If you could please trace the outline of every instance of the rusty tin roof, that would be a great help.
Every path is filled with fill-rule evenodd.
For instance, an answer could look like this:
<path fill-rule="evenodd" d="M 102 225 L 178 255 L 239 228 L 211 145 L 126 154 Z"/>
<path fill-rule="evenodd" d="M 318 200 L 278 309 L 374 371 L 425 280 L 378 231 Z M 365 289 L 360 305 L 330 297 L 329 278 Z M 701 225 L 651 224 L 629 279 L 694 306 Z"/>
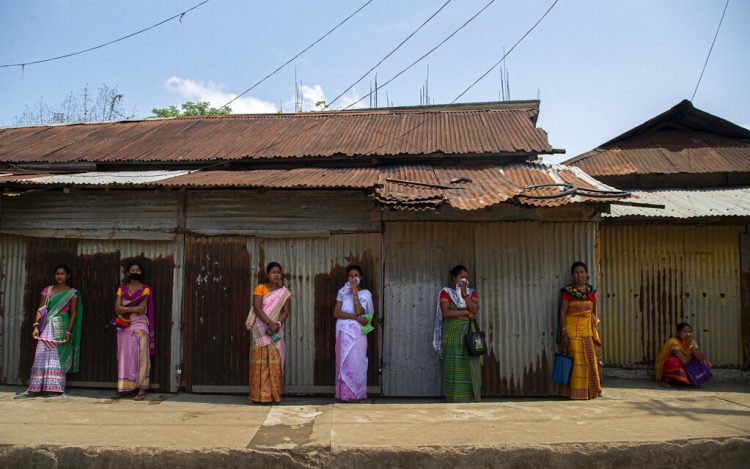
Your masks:
<path fill-rule="evenodd" d="M 508 102 L 324 112 L 186 117 L 115 122 L 10 128 L 0 129 L 0 163 L 145 162 L 189 162 L 273 158 L 384 156 L 441 154 L 462 156 L 523 154 L 534 155 L 552 152 L 546 132 L 535 126 L 539 108 L 539 101 Z"/>
<path fill-rule="evenodd" d="M 750 172 L 750 130 L 695 108 L 690 101 L 685 100 L 669 110 L 590 151 L 566 161 L 565 164 L 579 167 L 594 177 L 636 174 L 685 174 L 739 172 Z"/>
<path fill-rule="evenodd" d="M 414 163 L 388 164 L 376 167 L 354 167 L 233 170 L 164 171 L 124 172 L 95 172 L 68 174 L 34 174 L 3 175 L 1 181 L 7 185 L 25 185 L 61 187 L 120 187 L 143 188 L 154 187 L 179 188 L 333 189 L 353 189 L 366 190 L 382 205 L 396 209 L 434 209 L 444 204 L 460 210 L 475 210 L 510 201 L 521 205 L 537 207 L 554 207 L 583 202 L 610 202 L 624 198 L 623 194 L 607 196 L 606 192 L 617 190 L 594 179 L 578 168 L 527 162 L 504 165 L 485 163 L 474 165 L 461 165 L 453 163 Z M 539 196 L 554 196 L 575 187 L 579 191 L 558 197 L 535 198 Z M 540 188 L 529 188 L 536 185 L 548 185 Z"/>

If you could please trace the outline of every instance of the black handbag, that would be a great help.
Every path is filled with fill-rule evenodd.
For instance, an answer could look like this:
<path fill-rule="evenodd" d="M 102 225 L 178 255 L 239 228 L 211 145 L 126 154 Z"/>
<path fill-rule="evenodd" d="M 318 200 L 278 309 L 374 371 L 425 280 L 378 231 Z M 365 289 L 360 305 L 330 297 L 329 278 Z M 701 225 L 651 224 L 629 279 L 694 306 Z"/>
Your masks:
<path fill-rule="evenodd" d="M 475 320 L 471 319 L 469 329 L 465 336 L 465 342 L 469 356 L 480 356 L 486 353 L 487 349 L 485 337 L 485 333 L 480 330 Z"/>

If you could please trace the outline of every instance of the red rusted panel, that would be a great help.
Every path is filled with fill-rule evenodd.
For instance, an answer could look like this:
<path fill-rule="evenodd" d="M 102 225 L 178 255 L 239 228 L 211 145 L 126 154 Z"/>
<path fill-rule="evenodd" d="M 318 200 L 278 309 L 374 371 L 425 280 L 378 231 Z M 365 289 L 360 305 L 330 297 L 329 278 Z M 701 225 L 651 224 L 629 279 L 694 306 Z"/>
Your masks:
<path fill-rule="evenodd" d="M 195 385 L 235 386 L 248 384 L 248 358 L 250 340 L 244 324 L 251 300 L 251 265 L 245 238 L 219 237 L 188 237 L 186 241 L 183 321 L 184 369 L 183 381 L 188 392 Z"/>
<path fill-rule="evenodd" d="M 577 166 L 592 176 L 616 176 L 632 174 L 660 174 L 750 172 L 750 130 L 694 107 L 690 101 L 684 100 L 676 106 L 590 151 L 568 160 L 565 164 Z"/>
<path fill-rule="evenodd" d="M 58 239 L 30 238 L 28 242 L 26 263 L 27 275 L 25 289 L 24 311 L 26 312 L 21 329 L 21 356 L 19 374 L 25 384 L 28 380 L 30 374 L 37 342 L 32 337 L 32 332 L 35 313 L 41 300 L 41 291 L 46 287 L 54 283 L 54 269 L 56 265 L 63 263 L 71 267 L 72 273 L 70 282 L 72 286 L 78 289 L 90 280 L 85 278 L 77 276 L 77 244 L 76 240 Z M 82 360 L 88 352 L 82 349 Z M 94 355 L 102 352 L 98 351 Z"/>
<path fill-rule="evenodd" d="M 362 156 L 426 155 L 438 153 L 455 155 L 548 153 L 552 150 L 545 131 L 536 127 L 537 101 L 397 108 L 318 113 L 208 116 L 153 120 L 8 129 L 0 129 L 0 162 L 29 162 L 202 161 L 220 159 L 230 160 L 248 158 Z"/>
<path fill-rule="evenodd" d="M 42 289 L 53 282 L 53 268 L 62 262 L 71 268 L 70 284 L 80 292 L 83 303 L 80 372 L 67 376 L 70 381 L 113 383 L 117 380 L 116 338 L 114 329 L 107 326 L 114 314 L 115 292 L 122 279 L 123 268 L 129 259 L 121 259 L 119 252 L 98 253 L 91 255 L 77 255 L 77 240 L 46 238 L 30 238 L 27 259 L 27 281 L 25 307 L 27 313 L 22 330 L 22 355 L 20 374 L 24 381 L 28 379 L 36 345 L 31 336 L 31 327 Z M 169 365 L 170 355 L 173 276 L 174 263 L 171 258 L 148 259 L 141 256 L 134 259 L 142 263 L 145 275 L 145 281 L 153 287 L 156 313 L 156 356 L 152 358 L 151 380 L 161 386 L 161 390 L 169 390 L 170 374 Z"/>
<path fill-rule="evenodd" d="M 123 272 L 129 261 L 133 260 L 141 263 L 144 271 L 144 282 L 148 283 L 153 289 L 155 329 L 155 351 L 156 355 L 151 357 L 151 381 L 159 383 L 161 391 L 168 391 L 172 373 L 174 372 L 170 367 L 172 318 L 172 311 L 174 272 L 174 260 L 170 257 L 162 257 L 150 259 L 141 255 L 139 256 L 120 260 L 120 272 Z M 114 298 L 110 297 L 109 301 L 114 306 Z M 114 290 L 109 294 L 114 295 Z"/>
<path fill-rule="evenodd" d="M 335 385 L 335 328 L 336 320 L 333 316 L 337 293 L 347 278 L 346 265 L 334 265 L 329 272 L 316 274 L 315 279 L 315 322 L 314 326 L 315 342 L 315 364 L 314 385 Z M 380 386 L 379 334 L 380 328 L 376 324 L 374 329 L 368 336 L 368 345 L 367 349 L 368 361 L 368 386 Z M 371 272 L 375 272 L 375 259 L 372 253 L 368 252 L 360 256 L 351 257 L 347 259 L 349 265 L 356 264 L 363 268 L 363 282 L 361 287 L 368 290 L 372 293 L 376 316 L 376 320 L 381 319 L 378 311 L 379 299 L 379 291 L 371 286 L 369 276 Z"/>

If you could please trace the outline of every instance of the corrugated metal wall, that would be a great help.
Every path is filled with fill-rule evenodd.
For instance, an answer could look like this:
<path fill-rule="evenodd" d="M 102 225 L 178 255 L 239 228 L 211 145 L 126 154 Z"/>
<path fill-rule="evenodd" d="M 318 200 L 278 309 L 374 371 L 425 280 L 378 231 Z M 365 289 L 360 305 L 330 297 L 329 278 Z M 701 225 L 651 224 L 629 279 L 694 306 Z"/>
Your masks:
<path fill-rule="evenodd" d="M 36 345 L 31 336 L 33 313 L 39 305 L 41 290 L 52 282 L 52 270 L 58 263 L 65 263 L 72 269 L 71 284 L 81 292 L 84 308 L 81 365 L 80 372 L 69 376 L 69 382 L 87 385 L 107 385 L 116 381 L 115 335 L 113 330 L 105 330 L 105 326 L 112 317 L 116 289 L 122 277 L 122 265 L 129 259 L 137 259 L 143 263 L 147 282 L 154 287 L 157 318 L 157 353 L 152 370 L 152 381 L 163 390 L 173 389 L 171 367 L 171 329 L 175 280 L 174 257 L 176 253 L 175 243 L 139 241 L 100 241 L 51 238 L 31 238 L 2 235 L 0 241 L 3 257 L 3 268 L 8 269 L 0 285 L 5 313 L 3 336 L 0 342 L 3 353 L 3 382 L 24 383 L 28 379 Z"/>
<path fill-rule="evenodd" d="M 188 191 L 186 205 L 187 229 L 195 233 L 207 235 L 228 235 L 289 236 L 296 232 L 300 234 L 359 231 L 370 232 L 380 231 L 379 211 L 373 210 L 374 201 L 361 192 L 341 191 L 215 191 Z"/>
<path fill-rule="evenodd" d="M 287 387 L 302 388 L 334 385 L 335 363 L 335 320 L 332 316 L 338 290 L 345 284 L 347 264 L 358 264 L 365 270 L 362 285 L 371 291 L 375 304 L 379 306 L 381 278 L 381 235 L 377 233 L 336 235 L 318 238 L 268 239 L 249 239 L 248 244 L 253 262 L 252 285 L 257 285 L 259 276 L 269 261 L 281 262 L 285 272 L 285 283 L 293 293 L 292 309 L 286 332 L 287 362 L 284 379 Z M 379 386 L 379 333 L 377 329 L 368 336 L 368 355 L 369 359 L 368 386 Z"/>
<path fill-rule="evenodd" d="M 175 192 L 135 191 L 118 191 L 104 192 L 74 191 L 70 193 L 56 192 L 41 192 L 25 194 L 15 198 L 4 200 L 0 220 L 0 232 L 36 236 L 61 237 L 65 236 L 82 238 L 86 235 L 91 235 L 87 231 L 99 232 L 109 238 L 121 238 L 134 231 L 151 232 L 156 236 L 165 232 L 171 232 L 177 227 L 178 209 L 177 196 Z"/>
<path fill-rule="evenodd" d="M 24 316 L 24 299 L 26 272 L 26 241 L 23 237 L 0 235 L 0 309 L 0 371 L 0 383 L 20 383 L 19 373 L 21 332 Z"/>
<path fill-rule="evenodd" d="M 448 283 L 448 269 L 459 262 L 469 268 L 480 299 L 479 323 L 487 334 L 489 354 L 483 357 L 483 393 L 487 395 L 544 395 L 556 392 L 550 379 L 555 347 L 554 333 L 559 302 L 559 289 L 568 282 L 570 265 L 578 259 L 591 265 L 592 277 L 595 254 L 595 223 L 490 222 L 478 223 L 416 223 L 385 223 L 385 318 L 383 387 L 386 394 L 436 396 L 441 394 L 440 365 L 431 347 L 433 324 L 439 289 Z"/>
<path fill-rule="evenodd" d="M 439 290 L 449 282 L 449 269 L 458 264 L 462 264 L 473 270 L 474 263 L 474 223 L 424 222 L 389 222 L 384 225 L 385 253 L 383 376 L 383 393 L 389 396 L 440 396 L 442 385 L 439 361 L 432 347 L 433 327 Z"/>
<path fill-rule="evenodd" d="M 600 302 L 604 340 L 603 356 L 605 363 L 618 366 L 650 368 L 664 341 L 674 333 L 675 325 L 683 321 L 691 324 L 696 332 L 701 346 L 715 366 L 740 367 L 743 359 L 740 332 L 740 272 L 739 235 L 745 228 L 739 225 L 644 225 L 640 226 L 612 225 L 601 227 L 602 262 Z"/>
<path fill-rule="evenodd" d="M 332 315 L 336 294 L 345 281 L 345 267 L 351 263 L 361 264 L 365 271 L 364 285 L 372 291 L 376 304 L 379 300 L 381 272 L 381 237 L 379 233 L 367 234 L 344 234 L 318 237 L 290 238 L 230 237 L 188 237 L 186 242 L 185 337 L 186 381 L 191 390 L 201 392 L 246 390 L 248 379 L 248 355 L 250 338 L 244 327 L 244 320 L 250 305 L 251 289 L 264 278 L 265 265 L 273 260 L 282 263 L 285 275 L 285 283 L 293 293 L 292 309 L 286 332 L 287 356 L 284 380 L 286 391 L 298 392 L 330 391 L 333 384 L 334 364 L 334 322 Z M 370 335 L 368 346 L 370 358 L 369 385 L 378 386 L 379 331 Z"/>

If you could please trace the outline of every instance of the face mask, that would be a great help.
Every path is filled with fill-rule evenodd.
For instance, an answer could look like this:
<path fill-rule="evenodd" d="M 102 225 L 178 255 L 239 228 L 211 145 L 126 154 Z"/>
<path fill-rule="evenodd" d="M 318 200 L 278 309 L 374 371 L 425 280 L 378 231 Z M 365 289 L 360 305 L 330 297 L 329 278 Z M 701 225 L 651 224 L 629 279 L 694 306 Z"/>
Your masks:
<path fill-rule="evenodd" d="M 129 279 L 133 281 L 140 281 L 142 278 L 142 274 L 140 273 L 130 273 L 129 275 Z"/>

